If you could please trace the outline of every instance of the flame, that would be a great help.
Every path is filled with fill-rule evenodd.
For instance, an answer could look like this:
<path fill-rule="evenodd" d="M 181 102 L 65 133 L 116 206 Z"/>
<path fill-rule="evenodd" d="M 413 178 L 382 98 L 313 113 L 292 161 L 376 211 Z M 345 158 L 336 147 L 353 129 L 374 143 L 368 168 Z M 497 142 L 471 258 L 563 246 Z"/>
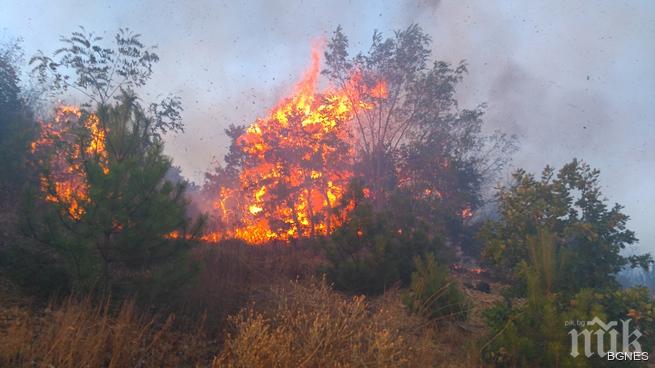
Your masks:
<path fill-rule="evenodd" d="M 47 168 L 40 178 L 40 188 L 46 201 L 60 204 L 64 213 L 74 220 L 80 220 L 86 212 L 85 208 L 89 201 L 88 186 L 84 169 L 84 158 L 90 156 L 95 156 L 102 171 L 106 176 L 110 171 L 107 165 L 106 132 L 102 126 L 99 117 L 93 113 L 85 117 L 81 122 L 88 136 L 81 140 L 75 131 L 75 124 L 79 122 L 83 115 L 78 107 L 61 105 L 55 109 L 55 115 L 51 122 L 40 122 L 41 129 L 39 137 L 31 143 L 31 150 L 35 155 L 43 152 L 44 156 L 40 156 L 39 164 Z"/>
<path fill-rule="evenodd" d="M 347 187 L 353 176 L 352 168 L 354 152 L 350 123 L 357 109 L 370 109 L 375 107 L 376 100 L 385 99 L 388 93 L 386 81 L 376 81 L 368 88 L 360 73 L 354 73 L 343 89 L 329 88 L 321 93 L 316 93 L 320 67 L 320 49 L 316 47 L 312 49 L 311 65 L 297 85 L 293 94 L 277 103 L 266 118 L 256 119 L 236 141 L 239 150 L 245 156 L 241 169 L 238 188 L 221 188 L 213 205 L 221 219 L 239 218 L 222 232 L 217 231 L 204 236 L 209 239 L 220 239 L 226 237 L 237 237 L 252 243 L 262 243 L 273 240 L 288 241 L 293 238 L 306 237 L 329 234 L 343 223 L 348 212 L 354 208 L 354 203 L 349 203 L 338 212 Z"/>
<path fill-rule="evenodd" d="M 472 217 L 473 215 L 471 208 L 467 207 L 466 207 L 460 211 L 460 217 L 464 220 L 465 220 Z"/>

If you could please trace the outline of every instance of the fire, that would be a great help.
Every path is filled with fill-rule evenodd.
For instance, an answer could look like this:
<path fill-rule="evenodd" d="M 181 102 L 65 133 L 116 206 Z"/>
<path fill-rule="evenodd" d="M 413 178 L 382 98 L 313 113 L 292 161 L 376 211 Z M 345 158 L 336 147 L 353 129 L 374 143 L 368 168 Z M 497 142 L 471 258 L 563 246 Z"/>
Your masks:
<path fill-rule="evenodd" d="M 86 212 L 85 207 L 89 201 L 88 188 L 84 168 L 84 157 L 95 156 L 103 174 L 108 175 L 106 143 L 106 132 L 102 126 L 97 115 L 93 114 L 84 117 L 79 108 L 72 106 L 58 106 L 55 111 L 55 118 L 49 122 L 41 122 L 40 136 L 31 145 L 31 149 L 34 154 L 41 154 L 39 163 L 47 168 L 46 174 L 40 176 L 40 187 L 46 201 L 59 204 L 64 208 L 64 212 L 73 220 L 80 220 Z M 83 118 L 82 125 L 88 135 L 81 141 L 76 133 L 74 124 L 78 122 Z"/>
<path fill-rule="evenodd" d="M 348 212 L 355 206 L 352 202 L 339 211 L 346 188 L 353 176 L 352 168 L 354 153 L 350 124 L 357 109 L 372 109 L 377 100 L 386 98 L 388 93 L 386 81 L 377 81 L 367 88 L 359 73 L 355 73 L 343 89 L 330 88 L 322 93 L 316 93 L 320 66 L 320 51 L 315 48 L 312 52 L 312 65 L 297 85 L 293 95 L 280 101 L 271 111 L 269 115 L 252 123 L 236 141 L 239 150 L 243 157 L 238 188 L 221 188 L 213 207 L 223 219 L 238 218 L 225 232 L 208 234 L 207 238 L 237 237 L 252 243 L 262 243 L 273 240 L 287 241 L 293 238 L 308 237 L 328 234 L 343 223 Z"/>
<path fill-rule="evenodd" d="M 474 215 L 471 209 L 472 208 L 466 207 L 465 208 L 461 210 L 460 215 L 463 220 L 465 220 L 470 218 Z"/>

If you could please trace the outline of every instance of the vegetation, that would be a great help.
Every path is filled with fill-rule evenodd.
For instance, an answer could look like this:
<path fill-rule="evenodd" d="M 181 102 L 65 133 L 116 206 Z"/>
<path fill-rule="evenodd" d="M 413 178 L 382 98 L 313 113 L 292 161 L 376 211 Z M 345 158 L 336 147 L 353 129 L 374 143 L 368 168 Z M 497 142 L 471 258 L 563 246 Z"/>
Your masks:
<path fill-rule="evenodd" d="M 466 315 L 469 308 L 466 298 L 455 281 L 451 279 L 446 268 L 442 265 L 438 264 L 433 254 L 429 252 L 424 259 L 416 257 L 414 261 L 416 270 L 412 274 L 411 283 L 404 298 L 404 302 L 410 310 L 418 313 L 430 319 L 441 320 L 448 318 L 461 319 L 466 319 Z"/>
<path fill-rule="evenodd" d="M 14 206 L 22 188 L 22 184 L 29 178 L 29 172 L 27 163 L 29 156 L 29 144 L 35 138 L 36 128 L 30 107 L 25 100 L 20 87 L 20 62 L 22 58 L 22 51 L 17 41 L 0 46 L 0 159 L 3 163 L 0 167 L 0 204 Z"/>
<path fill-rule="evenodd" d="M 24 232 L 51 250 L 42 250 L 40 254 L 51 254 L 54 260 L 62 260 L 72 289 L 87 291 L 119 286 L 128 290 L 148 281 L 148 294 L 157 294 L 188 279 L 190 267 L 184 260 L 196 236 L 200 234 L 201 222 L 192 223 L 187 217 L 183 183 L 173 183 L 164 179 L 171 167 L 171 161 L 162 154 L 163 145 L 159 135 L 169 129 L 182 129 L 176 104 L 167 105 L 164 113 L 153 104 L 148 111 L 142 107 L 137 96 L 130 88 L 143 86 L 151 75 L 152 64 L 158 60 L 157 55 L 143 46 L 137 36 L 121 29 L 117 36 L 115 49 L 100 47 L 101 38 L 77 32 L 62 40 L 66 46 L 55 53 L 56 61 L 41 55 L 32 59 L 41 81 L 46 83 L 48 75 L 53 78 L 52 92 L 74 88 L 90 99 L 86 109 L 60 107 L 51 124 L 42 126 L 40 136 L 31 145 L 39 181 L 31 186 L 25 207 Z"/>
<path fill-rule="evenodd" d="M 0 289 L 0 366 L 31 367 L 192 367 L 297 367 L 562 366 L 604 366 L 606 360 L 570 355 L 570 321 L 610 321 L 629 320 L 640 330 L 642 347 L 650 352 L 655 344 L 655 301 L 646 287 L 621 288 L 616 276 L 627 267 L 652 267 L 651 255 L 625 256 L 625 249 L 638 241 L 620 204 L 609 207 L 601 191 L 599 171 L 576 159 L 557 170 L 547 167 L 539 178 L 522 170 L 515 171 L 512 184 L 497 189 L 495 211 L 480 228 L 471 217 L 484 203 L 484 189 L 508 162 L 515 140 L 501 133 L 483 134 L 484 104 L 468 110 L 458 105 L 455 95 L 468 67 L 433 59 L 429 36 L 415 24 L 387 39 L 375 31 L 369 51 L 350 57 L 348 39 L 339 27 L 326 46 L 324 74 L 336 91 L 314 92 L 320 66 L 316 53 L 312 70 L 299 85 L 301 91 L 281 103 L 272 115 L 247 127 L 232 125 L 226 132 L 231 144 L 224 163 L 208 174 L 202 188 L 188 184 L 164 152 L 164 134 L 183 131 L 181 100 L 172 94 L 158 102 L 145 101 L 140 89 L 150 81 L 160 56 L 129 29 L 120 29 L 110 44 L 83 29 L 61 38 L 62 46 L 50 56 L 39 52 L 29 62 L 47 97 L 81 98 L 81 106 L 58 105 L 49 116 L 35 118 L 35 107 L 19 77 L 22 62 L 20 48 L 12 44 L 0 50 L 0 162 L 0 226 Z M 471 237 L 478 230 L 483 269 L 477 260 L 462 256 L 462 248 L 473 249 Z M 594 340 L 608 350 L 610 341 Z"/>
<path fill-rule="evenodd" d="M 334 282 L 337 289 L 353 292 L 378 294 L 398 284 L 407 286 L 410 281 L 414 256 L 436 251 L 440 256 L 446 257 L 447 252 L 440 239 L 431 234 L 428 224 L 413 213 L 408 197 L 399 193 L 384 211 L 375 211 L 372 204 L 366 200 L 355 184 L 352 192 L 356 197 L 357 207 L 351 212 L 346 223 L 321 242 L 328 264 L 325 271 L 330 280 Z M 351 199 L 346 197 L 346 202 Z"/>
<path fill-rule="evenodd" d="M 380 32 L 374 32 L 368 52 L 350 56 L 348 39 L 339 26 L 329 41 L 325 54 L 326 66 L 323 74 L 336 85 L 346 87 L 355 73 L 361 82 L 356 94 L 366 96 L 367 101 L 375 102 L 374 110 L 355 110 L 355 134 L 357 138 L 357 172 L 371 192 L 376 210 L 384 207 L 388 199 L 399 186 L 429 204 L 422 215 L 432 222 L 442 226 L 449 221 L 462 220 L 461 213 L 464 209 L 473 210 L 481 204 L 481 186 L 504 166 L 515 147 L 515 139 L 499 133 L 487 136 L 481 132 L 484 104 L 471 109 L 460 108 L 455 98 L 456 88 L 465 76 L 467 68 L 464 62 L 455 65 L 439 60 L 432 60 L 429 36 L 416 24 L 385 39 Z M 380 98 L 375 89 L 369 89 L 379 80 L 385 80 L 385 98 Z"/>
<path fill-rule="evenodd" d="M 50 306 L 43 316 L 34 315 L 24 309 L 14 309 L 10 311 L 13 315 L 11 321 L 0 332 L 3 343 L 0 349 L 0 362 L 1 366 L 22 367 L 42 367 L 53 366 L 66 368 L 81 367 L 175 367 L 194 364 L 209 350 L 205 347 L 209 340 L 203 339 L 202 326 L 198 326 L 195 333 L 180 334 L 172 329 L 174 317 L 161 321 L 153 317 L 147 317 L 139 313 L 132 302 L 124 302 L 115 314 L 110 309 L 109 299 L 97 303 L 88 297 L 80 300 L 70 297 L 60 304 Z"/>
<path fill-rule="evenodd" d="M 171 183 L 164 178 L 171 165 L 170 160 L 163 156 L 161 143 L 157 141 L 147 142 L 150 120 L 134 102 L 134 97 L 125 93 L 114 106 L 101 106 L 95 114 L 82 113 L 79 120 L 69 122 L 74 128 L 61 140 L 38 151 L 39 159 L 40 188 L 34 190 L 46 192 L 45 203 L 36 199 L 27 210 L 26 231 L 42 243 L 53 248 L 67 263 L 67 269 L 74 288 L 79 289 L 108 286 L 118 282 L 116 275 L 121 273 L 129 277 L 146 273 L 165 272 L 167 277 L 174 277 L 172 270 L 180 271 L 184 268 L 181 259 L 192 243 L 194 237 L 200 234 L 198 224 L 194 225 L 187 218 L 183 183 Z M 68 166 L 74 167 L 80 181 L 75 195 L 69 195 L 68 189 L 62 189 L 58 169 L 63 155 Z M 103 148 L 86 156 L 77 157 L 97 139 L 102 139 Z M 97 128 L 87 123 L 94 120 L 102 122 L 99 129 L 103 136 L 99 138 Z M 168 265 L 167 271 L 161 270 L 161 265 Z M 69 142 L 90 142 L 78 145 Z M 53 135 L 52 140 L 62 137 Z"/>
<path fill-rule="evenodd" d="M 530 254 L 530 267 L 526 274 L 527 282 L 527 296 L 524 300 L 508 299 L 485 312 L 493 337 L 484 347 L 484 355 L 489 361 L 501 366 L 519 366 L 529 364 L 541 366 L 578 366 L 582 367 L 603 366 L 608 362 L 597 355 L 590 358 L 580 355 L 574 358 L 570 355 L 571 343 L 568 330 L 576 327 L 566 323 L 572 321 L 591 321 L 595 316 L 604 321 L 621 321 L 629 317 L 634 318 L 640 331 L 647 337 L 639 342 L 647 344 L 652 341 L 653 317 L 655 304 L 647 289 L 610 290 L 606 289 L 582 289 L 574 297 L 569 297 L 555 281 L 557 274 L 561 268 L 561 258 L 557 257 L 554 236 L 545 231 L 540 231 L 538 237 L 528 239 Z M 594 347 L 602 345 L 606 352 L 610 350 L 609 339 L 599 341 L 595 334 L 592 343 Z M 642 346 L 647 351 L 652 351 L 652 344 Z"/>
<path fill-rule="evenodd" d="M 431 330 L 420 319 L 407 316 L 400 305 L 386 305 L 384 309 L 369 310 L 369 306 L 364 296 L 358 296 L 348 299 L 332 291 L 325 282 L 311 281 L 303 284 L 291 283 L 288 290 L 278 289 L 266 298 L 274 306 L 267 308 L 267 314 L 260 313 L 252 309 L 247 309 L 232 319 L 236 332 L 226 341 L 225 350 L 214 362 L 215 367 L 275 367 L 308 366 L 332 367 L 347 366 L 405 367 L 429 366 L 435 364 L 436 348 Z"/>
<path fill-rule="evenodd" d="M 582 161 L 574 160 L 561 168 L 556 174 L 554 168 L 546 167 L 539 179 L 520 169 L 513 174 L 514 181 L 510 187 L 501 187 L 497 194 L 500 217 L 499 221 L 489 221 L 479 234 L 485 243 L 482 257 L 488 264 L 502 270 L 510 270 L 504 274 L 515 281 L 523 279 L 530 253 L 528 238 L 537 236 L 540 230 L 551 232 L 555 243 L 554 255 L 560 259 L 560 267 L 553 281 L 557 290 L 565 290 L 572 294 L 583 288 L 603 288 L 616 286 L 615 275 L 626 265 L 647 267 L 653 261 L 649 255 L 626 257 L 620 252 L 637 241 L 634 233 L 625 227 L 629 217 L 622 212 L 622 206 L 618 204 L 608 208 L 600 188 L 599 178 L 600 172 Z"/>

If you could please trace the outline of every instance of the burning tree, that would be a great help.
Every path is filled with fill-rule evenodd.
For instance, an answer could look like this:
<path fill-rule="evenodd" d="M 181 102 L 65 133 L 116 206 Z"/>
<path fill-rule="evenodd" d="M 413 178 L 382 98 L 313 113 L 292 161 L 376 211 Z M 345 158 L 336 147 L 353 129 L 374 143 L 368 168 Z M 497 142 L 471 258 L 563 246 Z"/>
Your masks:
<path fill-rule="evenodd" d="M 69 46 L 55 52 L 56 61 L 42 55 L 32 59 L 38 64 L 36 70 L 43 82 L 54 80 L 52 91 L 74 89 L 90 99 L 83 107 L 59 106 L 53 119 L 42 120 L 39 137 L 33 141 L 31 146 L 39 182 L 27 210 L 26 231 L 64 260 L 74 287 L 116 286 L 118 281 L 150 279 L 158 275 L 168 279 L 183 275 L 187 267 L 183 257 L 200 231 L 202 222 L 191 222 L 186 215 L 185 183 L 173 183 L 165 179 L 171 167 L 171 160 L 164 155 L 160 134 L 170 129 L 181 130 L 178 99 L 171 99 L 145 108 L 131 88 L 141 86 L 149 79 L 152 65 L 159 58 L 141 44 L 137 35 L 122 31 L 116 36 L 117 48 L 104 48 L 97 44 L 102 38 L 77 32 L 63 41 Z"/>
<path fill-rule="evenodd" d="M 224 226 L 224 233 L 214 233 L 210 238 L 233 236 L 255 243 L 329 234 L 342 223 L 351 205 L 337 212 L 337 207 L 342 207 L 344 192 L 353 176 L 354 153 L 349 123 L 353 118 L 354 109 L 369 109 L 373 107 L 372 103 L 363 99 L 354 99 L 357 76 L 353 76 L 353 82 L 342 89 L 329 89 L 322 93 L 315 93 L 319 72 L 320 58 L 316 48 L 312 53 L 312 65 L 298 84 L 294 94 L 274 107 L 268 117 L 257 120 L 247 128 L 232 127 L 227 133 L 232 139 L 231 151 L 226 157 L 226 168 L 218 168 L 215 174 L 208 176 L 209 182 L 207 187 L 215 191 L 218 199 L 213 203 Z M 211 187 L 217 181 L 221 181 L 220 185 Z"/>
<path fill-rule="evenodd" d="M 384 207 L 391 194 L 398 190 L 405 191 L 412 200 L 429 202 L 431 210 L 423 215 L 438 223 L 448 218 L 460 221 L 469 217 L 481 203 L 481 186 L 506 164 L 509 154 L 514 148 L 514 139 L 497 132 L 490 136 L 482 134 L 482 120 L 484 104 L 468 110 L 460 108 L 456 99 L 456 88 L 467 71 L 464 61 L 454 66 L 444 61 L 431 60 L 430 39 L 416 24 L 404 30 L 395 32 L 394 37 L 384 39 L 381 33 L 375 31 L 369 51 L 350 57 L 348 40 L 340 26 L 336 29 L 326 51 L 326 68 L 322 73 L 336 85 L 346 87 L 352 85 L 352 74 L 358 75 L 354 98 L 376 102 L 366 109 L 354 108 L 352 121 L 357 157 L 357 175 L 363 178 L 378 209 Z M 375 88 L 380 80 L 385 81 L 383 88 Z"/>
<path fill-rule="evenodd" d="M 45 205 L 30 207 L 27 224 L 29 233 L 43 243 L 52 246 L 67 262 L 71 278 L 77 287 L 87 287 L 99 282 L 104 285 L 109 285 L 118 279 L 118 273 L 131 278 L 143 272 L 149 273 L 161 266 L 175 261 L 189 246 L 188 240 L 199 233 L 199 229 L 187 220 L 183 184 L 174 184 L 163 179 L 172 164 L 162 153 L 162 144 L 158 141 L 145 143 L 142 139 L 143 129 L 147 129 L 148 119 L 129 95 L 123 95 L 120 104 L 99 107 L 95 114 L 72 107 L 58 107 L 56 116 L 51 122 L 42 124 L 41 135 L 32 145 L 40 178 L 38 201 L 44 201 Z M 173 239 L 171 233 L 186 235 Z"/>
<path fill-rule="evenodd" d="M 348 41 L 341 28 L 337 28 L 325 51 L 326 67 L 321 73 L 327 77 L 332 86 L 322 93 L 315 92 L 320 64 L 317 50 L 312 53 L 312 66 L 297 86 L 294 94 L 277 104 L 267 117 L 256 121 L 248 127 L 231 127 L 227 132 L 232 141 L 225 167 L 220 166 L 209 176 L 205 188 L 216 199 L 211 210 L 220 226 L 208 238 L 237 237 L 254 243 L 330 234 L 344 222 L 355 203 L 342 200 L 349 183 L 356 178 L 364 183 L 363 189 L 376 210 L 381 210 L 399 190 L 423 212 L 414 214 L 434 223 L 463 222 L 481 202 L 480 190 L 483 183 L 506 163 L 508 153 L 513 147 L 513 140 L 503 135 L 486 136 L 481 133 L 483 105 L 471 110 L 459 109 L 454 91 L 466 71 L 464 63 L 452 68 L 448 63 L 436 61 L 430 65 L 429 37 L 416 25 L 385 40 L 376 31 L 369 53 L 348 57 Z"/>

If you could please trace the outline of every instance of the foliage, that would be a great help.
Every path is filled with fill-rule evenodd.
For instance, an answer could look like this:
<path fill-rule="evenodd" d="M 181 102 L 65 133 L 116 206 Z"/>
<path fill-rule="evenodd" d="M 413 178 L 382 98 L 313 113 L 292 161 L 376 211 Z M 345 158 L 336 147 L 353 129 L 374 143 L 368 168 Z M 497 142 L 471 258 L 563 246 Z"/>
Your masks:
<path fill-rule="evenodd" d="M 59 38 L 64 46 L 56 50 L 52 56 L 47 56 L 41 51 L 31 58 L 30 63 L 34 65 L 33 71 L 41 83 L 47 87 L 54 97 L 70 90 L 78 92 L 91 103 L 102 105 L 110 104 L 114 97 L 128 90 L 134 90 L 144 86 L 152 77 L 153 67 L 159 60 L 154 46 L 146 47 L 141 41 L 141 36 L 128 29 L 119 29 L 114 38 L 114 44 L 108 47 L 102 43 L 103 38 L 80 27 L 79 31 L 74 32 L 69 36 Z M 152 118 L 151 133 L 157 136 L 168 131 L 183 131 L 181 116 L 182 107 L 180 98 L 170 94 L 158 103 L 150 103 L 146 109 Z"/>
<path fill-rule="evenodd" d="M 13 202 L 19 197 L 20 189 L 29 176 L 26 167 L 29 149 L 29 144 L 35 135 L 36 127 L 30 110 L 26 105 L 21 95 L 20 81 L 18 76 L 20 71 L 18 64 L 21 58 L 21 51 L 19 43 L 15 42 L 0 46 L 0 163 L 0 202 L 9 201 Z"/>
<path fill-rule="evenodd" d="M 4 249 L 0 253 L 0 275 L 5 276 L 23 291 L 45 301 L 49 296 L 67 293 L 71 291 L 72 284 L 69 273 L 65 266 L 65 261 L 56 254 L 29 239 L 17 237 Z"/>
<path fill-rule="evenodd" d="M 334 292 L 323 282 L 312 281 L 293 284 L 284 288 L 275 288 L 267 298 L 268 306 L 246 309 L 232 319 L 236 334 L 228 336 L 224 350 L 215 360 L 214 367 L 367 367 L 422 367 L 433 366 L 437 354 L 431 330 L 425 327 L 425 321 L 405 314 L 401 304 L 389 304 L 380 309 L 372 308 L 362 295 L 348 299 Z"/>
<path fill-rule="evenodd" d="M 330 236 L 322 240 L 321 245 L 325 252 L 328 262 L 326 273 L 337 289 L 360 293 L 380 293 L 398 283 L 408 285 L 410 281 L 414 256 L 435 252 L 443 259 L 448 255 L 439 238 L 430 235 L 429 223 L 416 216 L 412 206 L 414 202 L 403 193 L 398 193 L 391 199 L 384 211 L 376 211 L 362 193 L 355 182 L 350 192 L 358 206 L 350 214 L 345 223 Z M 344 200 L 348 203 L 351 198 L 347 196 Z"/>
<path fill-rule="evenodd" d="M 485 136 L 481 131 L 484 106 L 479 106 L 471 110 L 459 108 L 455 96 L 456 88 L 466 74 L 466 65 L 462 62 L 455 66 L 443 61 L 431 61 L 430 38 L 419 26 L 413 25 L 404 30 L 395 32 L 393 37 L 384 39 L 381 33 L 374 32 L 369 51 L 350 57 L 348 53 L 349 43 L 341 27 L 337 28 L 327 46 L 325 76 L 337 85 L 346 87 L 355 75 L 360 82 L 353 94 L 365 102 L 371 102 L 374 108 L 370 110 L 355 110 L 354 133 L 357 139 L 358 170 L 372 194 L 376 208 L 384 207 L 387 196 L 400 186 L 408 190 L 416 197 L 430 201 L 431 215 L 461 218 L 458 214 L 465 209 L 474 210 L 480 203 L 480 186 L 504 166 L 514 147 L 514 138 L 499 134 Z M 386 81 L 381 91 L 373 87 L 380 80 Z"/>
<path fill-rule="evenodd" d="M 484 358 L 498 366 L 536 366 L 543 367 L 583 365 L 587 362 L 580 359 L 573 361 L 568 350 L 570 346 L 567 342 L 567 331 L 565 327 L 565 318 L 558 304 L 558 297 L 553 282 L 557 265 L 554 240 L 550 233 L 540 232 L 537 238 L 530 238 L 528 242 L 530 257 L 530 266 L 527 270 L 527 300 L 512 306 L 508 300 L 484 312 L 487 323 L 491 329 L 491 338 L 483 347 Z"/>
<path fill-rule="evenodd" d="M 557 174 L 553 168 L 545 167 L 540 180 L 520 169 L 513 174 L 514 182 L 510 187 L 501 187 L 497 195 L 501 219 L 486 224 L 481 231 L 480 236 L 484 242 L 483 259 L 489 264 L 501 270 L 515 281 L 526 279 L 520 276 L 529 258 L 529 245 L 528 238 L 536 236 L 540 229 L 545 229 L 552 233 L 555 241 L 555 256 L 561 258 L 555 289 L 574 293 L 583 288 L 600 288 L 616 286 L 614 276 L 626 264 L 646 266 L 650 261 L 650 256 L 626 257 L 621 254 L 622 250 L 637 241 L 633 232 L 625 227 L 629 217 L 622 212 L 622 205 L 616 204 L 609 209 L 600 190 L 599 172 L 583 162 L 574 160 L 561 168 Z"/>
<path fill-rule="evenodd" d="M 537 238 L 529 238 L 530 263 L 525 272 L 527 280 L 527 299 L 508 299 L 483 313 L 491 330 L 489 341 L 483 348 L 485 358 L 499 366 L 522 366 L 526 365 L 547 367 L 552 366 L 603 366 L 608 363 L 597 355 L 590 358 L 581 355 L 574 359 L 570 354 L 571 342 L 568 331 L 574 328 L 570 321 L 591 321 L 595 316 L 606 322 L 630 319 L 633 327 L 637 326 L 644 335 L 639 341 L 646 352 L 652 350 L 655 333 L 654 328 L 655 304 L 646 288 L 636 288 L 624 290 L 600 289 L 582 289 L 572 296 L 562 290 L 561 286 L 556 281 L 563 260 L 557 257 L 555 237 L 546 231 L 539 231 Z M 604 341 L 605 351 L 609 350 L 609 341 Z M 595 347 L 598 341 L 594 340 L 591 345 Z"/>
<path fill-rule="evenodd" d="M 465 296 L 454 281 L 450 277 L 446 267 L 439 265 L 433 254 L 429 253 L 423 258 L 417 256 L 414 261 L 415 265 L 415 270 L 412 274 L 410 287 L 405 295 L 404 301 L 409 309 L 425 316 L 428 318 L 438 320 L 451 318 L 456 319 L 462 319 L 466 318 L 468 303 Z"/>
<path fill-rule="evenodd" d="M 75 287 L 84 289 L 114 285 L 131 280 L 153 280 L 160 276 L 168 281 L 161 289 L 166 290 L 188 278 L 188 263 L 185 255 L 200 231 L 201 222 L 191 223 L 187 218 L 183 183 L 171 183 L 164 178 L 171 165 L 170 160 L 162 154 L 162 143 L 148 132 L 153 120 L 134 102 L 135 96 L 124 94 L 119 102 L 113 105 L 102 105 L 95 114 L 81 113 L 78 120 L 67 121 L 72 128 L 63 134 L 48 136 L 55 144 L 40 146 L 36 152 L 37 164 L 42 178 L 38 192 L 44 192 L 46 202 L 36 199 L 27 208 L 25 228 L 27 233 L 48 246 L 66 260 L 68 271 Z M 68 191 L 61 189 L 57 170 L 62 158 L 67 166 L 65 172 L 77 175 L 67 179 L 80 181 L 71 199 Z M 150 284 L 147 290 L 154 292 L 158 289 Z M 90 119 L 101 126 L 89 124 Z M 90 151 L 84 147 L 99 148 Z"/>

